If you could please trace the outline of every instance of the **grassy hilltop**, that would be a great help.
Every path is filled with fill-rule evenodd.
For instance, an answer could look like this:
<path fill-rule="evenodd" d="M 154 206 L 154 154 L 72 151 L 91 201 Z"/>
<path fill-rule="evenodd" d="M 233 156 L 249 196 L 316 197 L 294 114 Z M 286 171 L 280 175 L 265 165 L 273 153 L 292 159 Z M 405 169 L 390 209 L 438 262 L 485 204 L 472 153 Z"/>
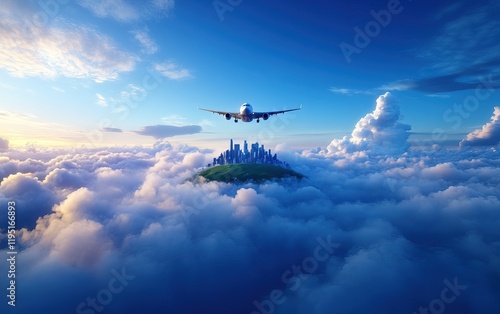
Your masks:
<path fill-rule="evenodd" d="M 279 166 L 267 164 L 230 164 L 228 165 L 221 165 L 202 170 L 198 175 L 211 181 L 230 182 L 238 181 L 242 182 L 251 180 L 257 182 L 282 178 L 289 177 L 303 178 L 304 176 L 292 170 Z"/>

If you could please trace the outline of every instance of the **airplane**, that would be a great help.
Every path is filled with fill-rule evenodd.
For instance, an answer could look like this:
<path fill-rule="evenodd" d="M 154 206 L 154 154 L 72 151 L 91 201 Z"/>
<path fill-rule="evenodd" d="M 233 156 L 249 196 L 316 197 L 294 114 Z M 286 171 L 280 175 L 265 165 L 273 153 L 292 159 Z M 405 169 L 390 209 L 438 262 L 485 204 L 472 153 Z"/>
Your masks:
<path fill-rule="evenodd" d="M 210 112 L 219 114 L 225 116 L 226 120 L 231 120 L 233 117 L 236 124 L 240 118 L 244 122 L 250 122 L 256 119 L 256 122 L 259 123 L 261 118 L 264 120 L 268 120 L 269 117 L 273 115 L 281 114 L 292 111 L 299 110 L 303 107 L 301 106 L 298 108 L 278 111 L 264 112 L 254 112 L 252 107 L 249 103 L 245 103 L 241 105 L 239 112 L 228 112 L 206 109 L 198 107 L 198 109 Z"/>

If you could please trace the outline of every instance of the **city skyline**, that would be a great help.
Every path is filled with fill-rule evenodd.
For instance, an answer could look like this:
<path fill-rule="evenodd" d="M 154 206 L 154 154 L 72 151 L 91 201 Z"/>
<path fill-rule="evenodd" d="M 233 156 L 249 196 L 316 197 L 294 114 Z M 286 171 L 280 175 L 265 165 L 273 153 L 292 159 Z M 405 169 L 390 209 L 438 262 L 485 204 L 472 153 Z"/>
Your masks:
<path fill-rule="evenodd" d="M 239 314 L 423 313 L 500 314 L 500 57 L 500 0 L 381 0 L 331 1 L 226 0 L 204 1 L 149 0 L 3 0 L 0 9 L 0 230 L 0 285 L 4 292 L 0 313 L 176 313 Z M 235 123 L 230 111 L 259 112 L 259 123 Z M 265 119 L 270 113 L 299 108 L 303 109 Z M 217 109 L 215 115 L 197 108 Z"/>
<path fill-rule="evenodd" d="M 222 153 L 216 159 L 214 156 L 212 164 L 209 164 L 208 167 L 219 165 L 236 164 L 258 163 L 265 164 L 269 164 L 280 165 L 289 168 L 288 164 L 279 160 L 276 153 L 273 155 L 271 149 L 266 150 L 264 144 L 261 145 L 257 142 L 251 144 L 249 151 L 247 140 L 243 140 L 243 148 L 241 148 L 240 144 L 235 144 L 231 137 L 230 142 L 229 149 Z"/>
<path fill-rule="evenodd" d="M 405 123 L 413 126 L 409 141 L 412 146 L 438 145 L 456 147 L 461 139 L 489 119 L 494 107 L 499 104 L 496 54 L 500 29 L 495 23 L 500 7 L 496 1 L 449 1 L 428 3 L 424 1 L 362 1 L 354 5 L 343 3 L 306 4 L 302 1 L 288 1 L 286 5 L 267 1 L 189 2 L 166 0 L 130 1 L 126 0 L 24 1 L 5 0 L 0 13 L 5 26 L 0 32 L 0 54 L 10 57 L 0 60 L 0 92 L 3 100 L 0 112 L 0 137 L 14 147 L 29 145 L 87 147 L 123 145 L 151 145 L 158 139 L 168 138 L 174 144 L 186 144 L 206 148 L 223 145 L 228 133 L 239 138 L 275 128 L 274 137 L 267 140 L 266 146 L 284 143 L 303 149 L 326 147 L 331 140 L 349 135 L 352 125 L 368 111 L 377 97 L 389 91 L 400 101 Z M 230 112 L 244 102 L 252 103 L 256 109 L 279 110 L 305 105 L 299 114 L 291 114 L 282 121 L 270 120 L 251 124 L 228 125 L 225 121 L 199 111 L 197 107 L 214 107 Z"/>

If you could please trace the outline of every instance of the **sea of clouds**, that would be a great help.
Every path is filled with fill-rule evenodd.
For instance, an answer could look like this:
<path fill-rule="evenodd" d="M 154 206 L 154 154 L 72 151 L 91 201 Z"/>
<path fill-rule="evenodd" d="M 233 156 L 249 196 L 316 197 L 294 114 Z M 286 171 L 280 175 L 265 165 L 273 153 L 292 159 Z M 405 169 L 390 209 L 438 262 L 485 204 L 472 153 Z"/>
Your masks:
<path fill-rule="evenodd" d="M 173 146 L 165 141 L 159 141 L 152 147 L 54 149 L 44 148 L 14 149 L 5 144 L 0 156 L 0 204 L 5 207 L 8 201 L 16 201 L 18 236 L 16 313 L 298 313 L 427 313 L 483 313 L 500 313 L 500 176 L 498 110 L 483 128 L 468 135 L 457 149 L 434 148 L 427 150 L 410 149 L 407 142 L 410 126 L 402 123 L 398 102 L 387 92 L 378 98 L 375 110 L 359 120 L 350 136 L 333 140 L 327 148 L 292 152 L 277 146 L 279 157 L 308 178 L 283 180 L 278 182 L 231 184 L 189 180 L 218 153 L 187 146 Z M 7 215 L 1 214 L 1 256 L 5 256 Z M 8 264 L 0 262 L 0 278 L 6 278 Z M 9 311 L 5 295 L 1 304 L 2 313 Z M 470 143 L 488 143 L 484 147 Z"/>

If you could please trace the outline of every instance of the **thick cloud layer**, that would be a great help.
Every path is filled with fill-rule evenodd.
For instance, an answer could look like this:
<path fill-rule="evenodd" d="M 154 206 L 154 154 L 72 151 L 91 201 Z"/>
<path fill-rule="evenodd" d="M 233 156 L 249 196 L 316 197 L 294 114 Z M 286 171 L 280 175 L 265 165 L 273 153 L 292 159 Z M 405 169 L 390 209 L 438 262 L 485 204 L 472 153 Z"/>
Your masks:
<path fill-rule="evenodd" d="M 0 156 L 0 204 L 15 200 L 18 205 L 17 218 L 32 217 L 26 227 L 18 233 L 17 313 L 287 313 L 419 313 L 426 308 L 432 313 L 500 313 L 500 162 L 496 150 L 422 151 L 414 150 L 390 157 L 372 153 L 374 145 L 351 142 L 343 144 L 368 150 L 327 154 L 322 150 L 293 153 L 280 152 L 280 157 L 308 178 L 260 184 L 230 184 L 189 180 L 216 154 L 191 147 L 174 147 L 165 142 L 158 142 L 151 148 L 126 148 L 22 151 L 11 149 Z M 352 138 L 370 138 L 381 144 L 381 139 L 371 132 L 361 134 L 363 130 L 387 131 L 401 139 L 407 127 L 396 127 L 399 113 L 387 94 L 381 98 L 376 110 L 359 123 Z M 5 246 L 6 214 L 0 220 L 3 235 L 0 241 Z M 7 264 L 0 261 L 0 273 L 7 274 Z M 403 145 L 402 141 L 393 141 L 395 151 Z M 2 314 L 11 309 L 2 301 Z"/>
<path fill-rule="evenodd" d="M 350 136 L 345 136 L 342 140 L 334 139 L 328 147 L 328 153 L 350 153 L 358 151 L 370 151 L 374 153 L 387 153 L 391 154 L 404 152 L 409 147 L 407 141 L 409 134 L 410 126 L 399 122 L 401 118 L 399 107 L 396 99 L 388 92 L 377 99 L 375 110 L 359 120 Z"/>
<path fill-rule="evenodd" d="M 486 123 L 481 129 L 478 129 L 468 134 L 466 138 L 460 142 L 460 147 L 469 146 L 494 146 L 500 144 L 500 107 L 495 107 L 493 115 L 490 122 Z"/>
<path fill-rule="evenodd" d="M 1 138 L 0 139 L 0 151 L 5 150 L 9 148 L 9 141 L 7 139 Z"/>

